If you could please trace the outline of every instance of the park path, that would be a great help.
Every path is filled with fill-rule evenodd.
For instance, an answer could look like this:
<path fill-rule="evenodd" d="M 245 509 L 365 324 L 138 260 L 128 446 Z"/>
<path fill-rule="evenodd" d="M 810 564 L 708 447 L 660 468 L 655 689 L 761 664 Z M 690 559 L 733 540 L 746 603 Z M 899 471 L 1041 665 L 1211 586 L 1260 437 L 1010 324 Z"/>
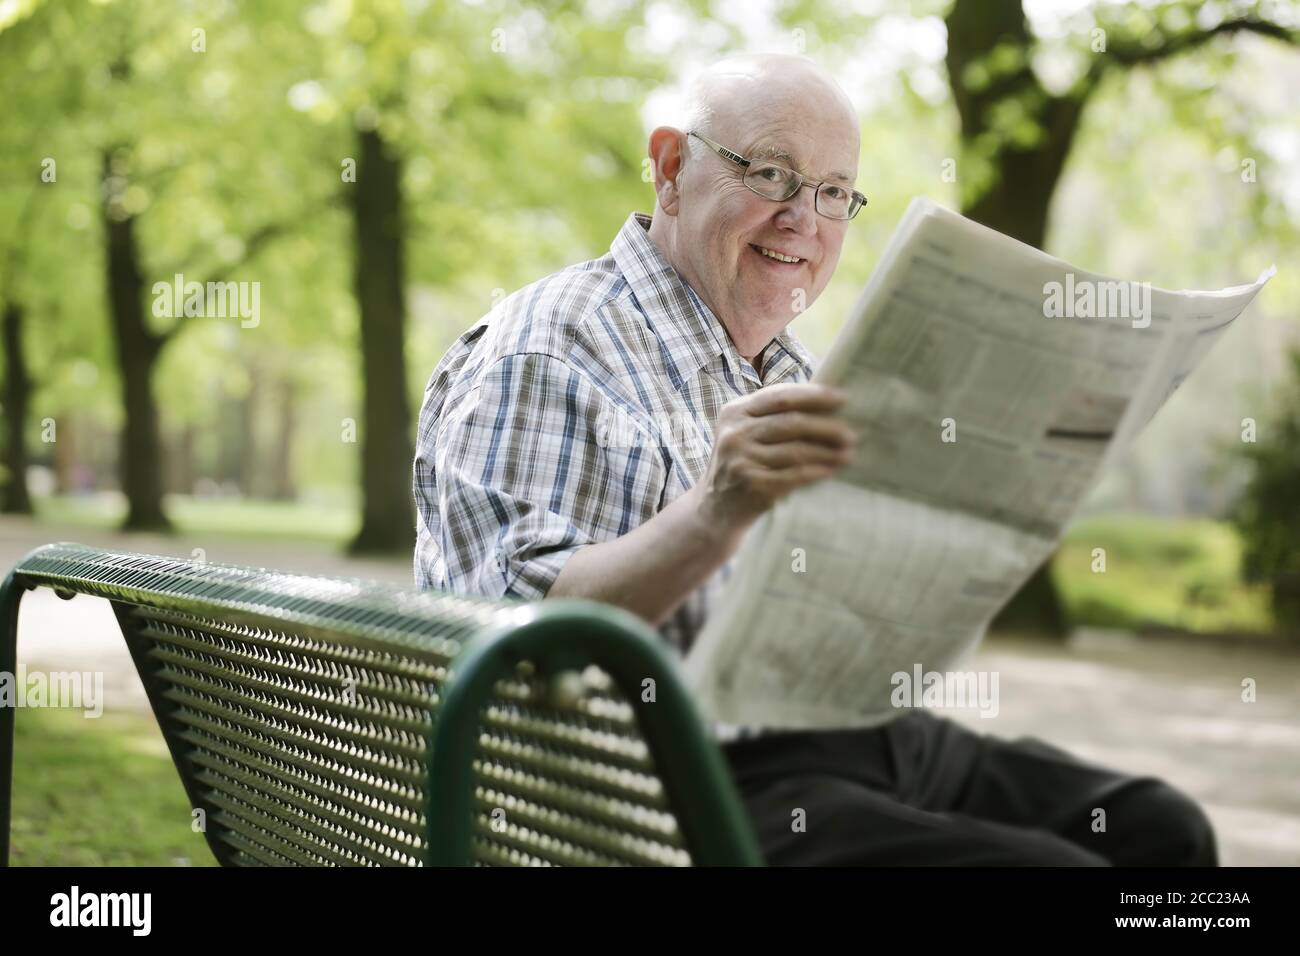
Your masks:
<path fill-rule="evenodd" d="M 1080 632 L 1066 643 L 990 638 L 962 668 L 999 673 L 999 713 L 986 719 L 973 710 L 944 712 L 976 730 L 1005 737 L 1034 735 L 1090 760 L 1130 772 L 1160 776 L 1200 800 L 1215 825 L 1224 865 L 1300 865 L 1300 650 L 1261 640 L 1231 642 L 1171 637 L 1136 637 L 1122 633 Z M 58 539 L 188 559 L 193 547 L 204 547 L 208 561 L 263 566 L 288 571 L 411 583 L 409 560 L 354 560 L 326 548 L 302 544 L 222 543 L 183 536 L 167 538 L 81 529 L 55 529 L 0 515 L 0 567 L 8 569 L 33 547 Z M 42 589 L 25 597 L 20 623 L 19 658 L 29 669 L 103 671 L 107 708 L 148 708 L 146 699 L 106 601 L 82 597 L 66 603 Z M 1257 701 L 1242 702 L 1242 680 L 1256 680 Z"/>

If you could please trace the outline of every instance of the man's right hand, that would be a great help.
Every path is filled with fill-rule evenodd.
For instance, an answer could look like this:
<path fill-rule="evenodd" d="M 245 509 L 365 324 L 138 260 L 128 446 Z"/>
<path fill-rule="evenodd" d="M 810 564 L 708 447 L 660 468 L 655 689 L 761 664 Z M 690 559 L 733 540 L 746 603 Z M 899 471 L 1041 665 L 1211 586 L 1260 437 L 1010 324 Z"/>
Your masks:
<path fill-rule="evenodd" d="M 842 390 L 817 383 L 787 383 L 766 387 L 724 405 L 715 424 L 712 456 L 706 476 L 700 484 L 701 503 L 705 516 L 727 535 L 742 532 L 777 501 L 796 488 L 827 478 L 854 458 L 857 436 L 848 424 L 834 417 L 846 399 Z"/>
<path fill-rule="evenodd" d="M 570 556 L 548 592 L 548 597 L 580 597 L 624 607 L 657 627 L 734 554 L 745 531 L 759 515 L 791 490 L 831 475 L 851 459 L 856 438 L 848 425 L 833 416 L 845 401 L 841 391 L 820 384 L 792 383 L 769 386 L 723 406 L 716 423 L 713 454 L 705 477 L 654 516 L 621 537 L 581 547 Z"/>

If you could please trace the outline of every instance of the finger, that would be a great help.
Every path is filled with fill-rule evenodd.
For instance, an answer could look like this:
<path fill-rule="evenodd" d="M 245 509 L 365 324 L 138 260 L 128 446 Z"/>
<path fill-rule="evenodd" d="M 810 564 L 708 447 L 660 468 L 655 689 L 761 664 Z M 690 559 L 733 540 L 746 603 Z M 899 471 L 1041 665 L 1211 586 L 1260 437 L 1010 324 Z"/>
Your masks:
<path fill-rule="evenodd" d="M 756 489 L 769 498 L 777 499 L 800 487 L 832 477 L 838 468 L 822 464 L 804 464 L 788 468 L 768 470 L 757 475 L 752 479 Z"/>
<path fill-rule="evenodd" d="M 774 444 L 755 444 L 748 450 L 752 460 L 770 469 L 778 469 L 792 467 L 804 464 L 823 464 L 838 468 L 851 461 L 856 453 L 852 447 L 796 441 L 790 441 Z"/>
<path fill-rule="evenodd" d="M 791 411 L 834 411 L 843 405 L 847 397 L 841 389 L 819 383 L 783 383 L 762 388 L 748 397 L 744 404 L 747 414 L 761 416 Z"/>
<path fill-rule="evenodd" d="M 846 423 L 825 415 L 810 414 L 803 412 L 787 412 L 762 417 L 752 422 L 747 430 L 748 436 L 755 442 L 770 444 L 792 441 L 814 442 L 839 447 L 853 447 L 857 440 L 855 430 Z"/>

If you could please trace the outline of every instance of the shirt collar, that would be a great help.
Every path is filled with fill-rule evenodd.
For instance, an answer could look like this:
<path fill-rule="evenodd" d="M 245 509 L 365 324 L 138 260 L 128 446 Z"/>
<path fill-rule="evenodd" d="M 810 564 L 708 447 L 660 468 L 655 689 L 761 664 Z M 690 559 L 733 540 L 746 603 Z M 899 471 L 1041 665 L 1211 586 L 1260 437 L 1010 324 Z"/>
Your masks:
<path fill-rule="evenodd" d="M 611 245 L 611 253 L 651 327 L 674 356 L 689 356 L 690 369 L 697 371 L 721 356 L 734 373 L 767 384 L 783 379 L 798 370 L 811 378 L 813 358 L 788 329 L 773 339 L 763 353 L 761 376 L 740 356 L 722 324 L 698 295 L 667 260 L 648 235 L 651 216 L 634 211 L 628 218 Z"/>

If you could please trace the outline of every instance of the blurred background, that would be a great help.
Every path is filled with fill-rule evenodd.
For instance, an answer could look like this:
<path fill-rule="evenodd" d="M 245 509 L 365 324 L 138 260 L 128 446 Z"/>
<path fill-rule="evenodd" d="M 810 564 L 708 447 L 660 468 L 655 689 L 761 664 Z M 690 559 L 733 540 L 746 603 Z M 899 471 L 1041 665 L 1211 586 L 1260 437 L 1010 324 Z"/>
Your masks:
<path fill-rule="evenodd" d="M 597 0 L 533 3 L 486 0 L 323 0 L 316 2 L 0 0 L 0 408 L 0 561 L 8 569 L 33 547 L 60 539 L 202 560 L 410 582 L 415 520 L 410 492 L 415 420 L 425 382 L 450 342 L 508 292 L 570 263 L 602 255 L 629 212 L 654 209 L 645 141 L 654 125 L 679 123 L 684 85 L 702 64 L 741 50 L 806 53 L 834 72 L 861 112 L 860 188 L 870 203 L 853 224 L 833 284 L 792 328 L 823 356 L 911 197 L 925 195 L 1089 270 L 1172 289 L 1241 285 L 1275 262 L 1279 274 L 1095 490 L 1052 561 L 1008 608 L 973 664 L 1002 673 L 1000 717 L 971 723 L 998 734 L 1036 733 L 1083 756 L 1168 778 L 1206 803 L 1230 863 L 1300 864 L 1300 108 L 1300 7 L 1288 2 L 1100 3 L 1087 0 Z M 19 657 L 30 667 L 100 667 L 108 676 L 107 714 L 92 727 L 65 711 L 20 714 L 13 855 L 23 863 L 203 863 L 207 858 L 106 607 L 32 594 L 24 608 Z M 176 282 L 257 283 L 257 312 L 189 315 L 160 303 Z"/>

